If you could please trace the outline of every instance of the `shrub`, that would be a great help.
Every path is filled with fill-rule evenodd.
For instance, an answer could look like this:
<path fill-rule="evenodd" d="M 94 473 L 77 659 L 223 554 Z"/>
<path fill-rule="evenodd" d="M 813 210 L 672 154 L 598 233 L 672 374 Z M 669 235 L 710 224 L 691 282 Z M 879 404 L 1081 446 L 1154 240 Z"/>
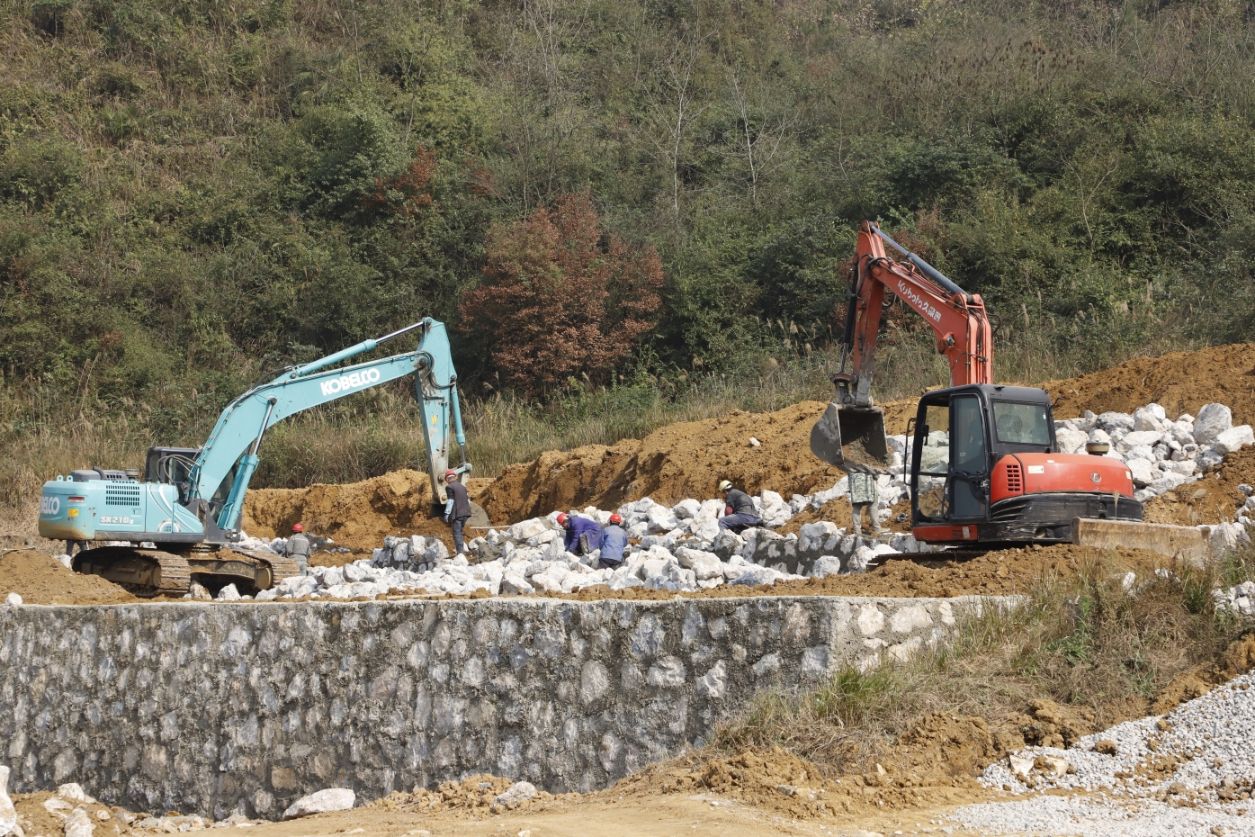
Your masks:
<path fill-rule="evenodd" d="M 461 306 L 462 327 L 484 343 L 493 366 L 509 385 L 525 393 L 551 392 L 571 379 L 582 378 L 594 383 L 605 383 L 613 369 L 629 355 L 642 336 L 654 325 L 662 279 L 661 262 L 652 248 L 632 249 L 616 236 L 605 232 L 589 197 L 571 194 L 559 200 L 552 211 L 542 207 L 520 222 L 493 227 L 489 235 L 483 284 L 465 294 Z"/>

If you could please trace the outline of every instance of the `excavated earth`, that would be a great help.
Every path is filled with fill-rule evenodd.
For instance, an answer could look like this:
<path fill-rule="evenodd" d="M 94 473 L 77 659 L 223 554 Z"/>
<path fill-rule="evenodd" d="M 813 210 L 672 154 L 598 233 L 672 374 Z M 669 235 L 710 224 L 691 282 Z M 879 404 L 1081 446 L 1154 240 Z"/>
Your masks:
<path fill-rule="evenodd" d="M 666 505 L 688 497 L 714 497 L 717 480 L 727 477 L 751 494 L 770 488 L 787 498 L 794 493 L 807 494 L 833 486 L 843 472 L 816 459 L 809 451 L 809 431 L 826 406 L 809 400 L 770 413 L 733 412 L 717 418 L 667 425 L 641 439 L 544 453 L 531 462 L 509 466 L 496 480 L 472 480 L 471 498 L 483 505 L 493 523 L 504 525 L 560 509 L 596 506 L 609 509 L 646 495 Z M 1255 344 L 1247 343 L 1135 359 L 1103 371 L 1043 385 L 1057 400 L 1056 419 L 1078 416 L 1085 411 L 1129 410 L 1158 401 L 1170 415 L 1196 413 L 1203 404 L 1216 401 L 1231 406 L 1234 423 L 1255 423 Z M 446 536 L 447 530 L 440 521 L 426 516 L 430 498 L 425 476 L 413 471 L 400 471 L 352 485 L 251 491 L 244 524 L 251 534 L 265 537 L 285 532 L 296 519 L 348 546 L 365 549 L 380 545 L 384 536 L 401 532 Z M 1245 451 L 1219 472 L 1217 494 L 1255 478 L 1255 454 Z M 902 433 L 915 405 L 912 399 L 885 404 L 887 432 Z M 1181 488 L 1172 503 L 1191 505 L 1196 483 Z M 842 526 L 848 516 L 847 503 L 834 503 L 832 520 Z M 1201 499 L 1200 522 L 1214 522 L 1212 501 Z M 1160 522 L 1177 522 L 1166 510 Z M 751 435 L 762 442 L 755 448 L 748 443 Z"/>
<path fill-rule="evenodd" d="M 497 479 L 472 479 L 470 497 L 485 507 L 494 524 L 506 524 L 562 508 L 612 507 L 647 495 L 662 503 L 713 496 L 716 481 L 726 476 L 752 493 L 771 488 L 786 496 L 832 487 L 842 473 L 809 454 L 809 431 L 826 406 L 818 402 L 804 402 L 769 413 L 734 412 L 719 418 L 672 424 L 639 439 L 544 453 L 532 462 L 510 466 Z M 249 493 L 243 523 L 249 534 L 267 538 L 287 533 L 298 519 L 311 531 L 353 551 L 315 553 L 314 564 L 339 564 L 361 557 L 390 534 L 405 533 L 440 537 L 450 546 L 448 527 L 431 514 L 431 493 L 426 473 L 401 469 L 363 482 L 292 489 L 259 489 Z M 1044 384 L 1057 399 L 1057 418 L 1110 410 L 1128 411 L 1155 400 L 1171 414 L 1194 413 L 1205 403 L 1216 401 L 1230 405 L 1235 423 L 1255 423 L 1255 344 L 1237 344 L 1131 360 L 1105 371 Z M 1007 551 L 952 565 L 926 565 L 894 560 L 868 573 L 789 583 L 752 591 L 759 594 L 931 596 L 1023 591 L 1043 578 L 1066 574 L 1098 558 L 1134 569 L 1159 565 L 1163 560 L 1128 549 L 1098 557 L 1093 550 L 1064 545 L 1041 549 Z M 1231 519 L 1244 498 L 1237 485 L 1255 482 L 1255 448 L 1233 453 L 1215 472 L 1147 503 L 1148 521 L 1191 525 Z M 13 589 L 30 602 L 90 603 L 132 600 L 128 593 L 99 579 L 82 579 L 35 551 L 19 551 L 0 558 L 0 595 Z M 813 520 L 829 520 L 841 526 L 849 525 L 849 502 L 839 500 L 798 515 L 778 531 L 786 534 Z M 906 399 L 885 405 L 888 432 L 903 432 L 915 402 Z M 602 587 L 576 593 L 577 598 L 673 596 L 636 590 L 614 593 Z M 887 529 L 906 532 L 908 508 L 901 503 L 884 522 Z M 689 595 L 745 595 L 746 588 L 718 589 Z M 755 448 L 748 443 L 751 435 L 762 442 Z"/>

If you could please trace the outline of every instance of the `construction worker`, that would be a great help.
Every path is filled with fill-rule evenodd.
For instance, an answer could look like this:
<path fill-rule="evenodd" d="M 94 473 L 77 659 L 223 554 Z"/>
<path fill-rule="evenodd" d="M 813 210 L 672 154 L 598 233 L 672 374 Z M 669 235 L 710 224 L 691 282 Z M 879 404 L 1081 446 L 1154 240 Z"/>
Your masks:
<path fill-rule="evenodd" d="M 762 521 L 750 497 L 744 492 L 735 488 L 730 480 L 724 479 L 719 484 L 718 488 L 725 501 L 725 515 L 719 519 L 718 523 L 720 530 L 728 530 L 738 534 L 748 528 L 760 526 Z"/>
<path fill-rule="evenodd" d="M 311 551 L 311 544 L 309 538 L 304 534 L 302 522 L 295 522 L 291 528 L 291 534 L 286 543 L 285 554 L 296 562 L 302 573 L 307 572 Z"/>
<path fill-rule="evenodd" d="M 443 520 L 451 525 L 456 554 L 464 554 L 466 550 L 463 538 L 464 527 L 471 514 L 471 508 L 467 488 L 458 480 L 458 474 L 453 468 L 445 471 L 445 480 L 447 499 L 445 504 Z"/>
<path fill-rule="evenodd" d="M 880 534 L 878 515 L 878 501 L 877 478 L 875 474 L 866 472 L 852 472 L 848 474 L 849 484 L 849 493 L 852 511 L 852 522 L 853 534 L 858 538 L 862 538 L 862 511 L 866 509 L 869 517 L 873 538 Z"/>
<path fill-rule="evenodd" d="M 589 555 L 601 547 L 603 532 L 602 527 L 593 520 L 584 517 L 558 513 L 557 522 L 565 531 L 564 545 L 567 552 L 577 555 Z"/>
<path fill-rule="evenodd" d="M 622 565 L 629 538 L 623 526 L 623 518 L 617 513 L 610 514 L 608 526 L 604 526 L 599 563 L 599 567 L 614 569 Z"/>

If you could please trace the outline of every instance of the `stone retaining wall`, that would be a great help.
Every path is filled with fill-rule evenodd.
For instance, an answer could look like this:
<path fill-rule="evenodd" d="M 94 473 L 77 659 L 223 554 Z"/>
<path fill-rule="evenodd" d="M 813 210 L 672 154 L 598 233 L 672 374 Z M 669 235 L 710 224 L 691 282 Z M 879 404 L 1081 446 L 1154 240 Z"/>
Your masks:
<path fill-rule="evenodd" d="M 764 688 L 810 686 L 845 663 L 866 664 L 883 651 L 899 657 L 943 637 L 960 614 L 998 599 L 865 599 L 758 597 L 754 598 L 579 602 L 536 599 L 266 604 L 168 604 L 98 607 L 0 607 L 0 763 L 11 764 L 13 789 L 27 792 L 74 780 L 105 801 L 139 810 L 275 816 L 297 797 L 325 786 L 348 786 L 367 798 L 481 771 L 527 780 L 552 791 L 593 789 L 708 737 L 715 724 Z"/>

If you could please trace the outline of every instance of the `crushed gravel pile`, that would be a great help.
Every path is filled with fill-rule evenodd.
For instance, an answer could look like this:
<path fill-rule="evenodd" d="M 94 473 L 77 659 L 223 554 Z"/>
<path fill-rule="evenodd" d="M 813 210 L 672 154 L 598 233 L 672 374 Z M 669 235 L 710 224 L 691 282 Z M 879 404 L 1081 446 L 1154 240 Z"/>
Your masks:
<path fill-rule="evenodd" d="M 1028 747 L 987 768 L 980 779 L 985 785 L 1018 793 L 1039 792 L 1038 796 L 1020 801 L 969 806 L 955 811 L 953 818 L 966 827 L 989 832 L 1115 835 L 1173 835 L 1223 829 L 1214 833 L 1255 835 L 1255 750 L 1250 745 L 1250 731 L 1255 725 L 1255 674 L 1245 674 L 1163 715 L 1131 721 L 1082 738 L 1072 748 Z M 1040 791 L 1085 791 L 1086 798 L 1040 795 Z"/>

